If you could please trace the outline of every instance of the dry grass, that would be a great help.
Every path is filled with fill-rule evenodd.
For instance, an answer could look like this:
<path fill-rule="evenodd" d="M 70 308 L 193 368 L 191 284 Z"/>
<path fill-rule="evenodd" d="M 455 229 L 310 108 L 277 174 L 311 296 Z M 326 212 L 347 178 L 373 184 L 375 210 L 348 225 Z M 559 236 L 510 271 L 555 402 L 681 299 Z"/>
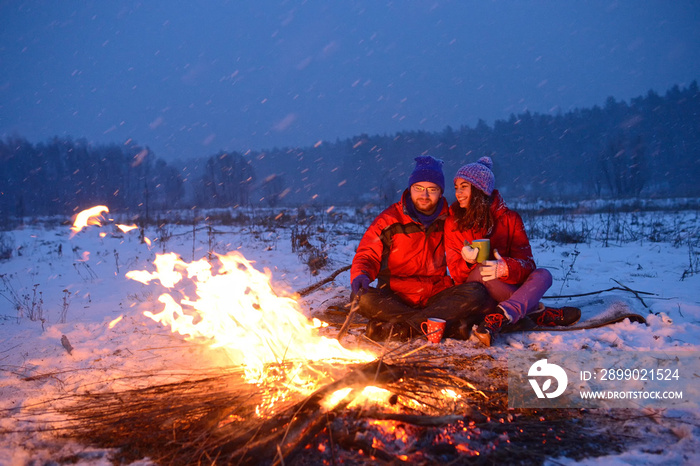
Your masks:
<path fill-rule="evenodd" d="M 361 464 L 373 462 L 424 464 L 473 462 L 479 464 L 541 464 L 548 458 L 564 456 L 577 459 L 619 451 L 624 438 L 605 427 L 610 421 L 604 416 L 583 415 L 579 410 L 514 410 L 507 407 L 507 370 L 502 363 L 487 355 L 448 358 L 429 352 L 417 352 L 406 358 L 396 356 L 364 365 L 336 367 L 326 373 L 328 381 L 309 396 L 290 396 L 273 409 L 258 409 L 267 399 L 283 394 L 278 385 L 253 386 L 243 381 L 239 369 L 204 378 L 117 392 L 87 393 L 71 396 L 56 404 L 34 407 L 34 415 L 50 413 L 64 417 L 56 434 L 93 446 L 114 449 L 112 460 L 115 464 L 125 464 L 146 457 L 159 464 Z M 384 402 L 376 405 L 350 403 L 367 384 L 384 388 L 393 394 Z M 345 386 L 354 389 L 334 409 L 322 410 L 319 404 L 324 397 Z M 446 397 L 444 389 L 452 390 L 459 398 Z M 279 366 L 281 378 L 286 367 Z"/>

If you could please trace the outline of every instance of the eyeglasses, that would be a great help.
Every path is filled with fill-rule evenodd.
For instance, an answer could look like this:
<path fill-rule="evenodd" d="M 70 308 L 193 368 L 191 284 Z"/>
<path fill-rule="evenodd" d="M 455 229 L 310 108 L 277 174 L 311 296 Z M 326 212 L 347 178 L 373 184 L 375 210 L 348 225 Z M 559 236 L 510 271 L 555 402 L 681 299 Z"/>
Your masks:
<path fill-rule="evenodd" d="M 421 194 L 427 191 L 429 195 L 435 195 L 440 193 L 441 189 L 438 187 L 426 187 L 419 185 L 415 185 L 415 184 L 410 188 L 412 188 L 414 192 Z"/>

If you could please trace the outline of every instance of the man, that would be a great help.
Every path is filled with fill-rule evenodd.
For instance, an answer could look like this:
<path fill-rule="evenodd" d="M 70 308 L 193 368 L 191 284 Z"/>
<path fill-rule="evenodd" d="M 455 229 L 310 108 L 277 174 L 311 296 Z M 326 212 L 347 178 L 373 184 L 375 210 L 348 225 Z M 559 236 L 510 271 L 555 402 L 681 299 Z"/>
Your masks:
<path fill-rule="evenodd" d="M 446 336 L 467 339 L 472 324 L 495 307 L 495 303 L 481 283 L 466 283 L 456 287 L 447 273 L 444 237 L 444 223 L 449 211 L 448 204 L 443 195 L 445 184 L 441 161 L 430 156 L 415 157 L 416 165 L 409 178 L 408 187 L 403 193 L 400 201 L 394 203 L 377 216 L 363 236 L 354 257 L 351 269 L 352 299 L 359 299 L 359 313 L 370 319 L 367 329 L 368 337 L 377 340 L 393 337 L 401 339 L 419 331 L 420 323 L 430 317 L 439 317 L 448 321 Z M 377 287 L 369 286 L 376 279 Z"/>

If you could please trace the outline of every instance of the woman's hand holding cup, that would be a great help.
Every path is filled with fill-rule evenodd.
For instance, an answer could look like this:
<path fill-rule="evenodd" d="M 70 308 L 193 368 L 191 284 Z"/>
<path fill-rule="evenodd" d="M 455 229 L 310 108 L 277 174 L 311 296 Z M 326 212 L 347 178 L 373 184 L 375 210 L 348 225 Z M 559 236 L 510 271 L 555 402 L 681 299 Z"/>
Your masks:
<path fill-rule="evenodd" d="M 470 247 L 478 250 L 478 254 L 475 260 L 478 263 L 482 263 L 489 259 L 490 255 L 490 241 L 487 237 L 483 239 L 476 239 L 471 242 Z"/>
<path fill-rule="evenodd" d="M 461 250 L 461 254 L 463 258 L 466 262 L 471 264 L 476 263 L 479 252 L 479 248 L 472 248 L 470 244 L 466 243 Z"/>

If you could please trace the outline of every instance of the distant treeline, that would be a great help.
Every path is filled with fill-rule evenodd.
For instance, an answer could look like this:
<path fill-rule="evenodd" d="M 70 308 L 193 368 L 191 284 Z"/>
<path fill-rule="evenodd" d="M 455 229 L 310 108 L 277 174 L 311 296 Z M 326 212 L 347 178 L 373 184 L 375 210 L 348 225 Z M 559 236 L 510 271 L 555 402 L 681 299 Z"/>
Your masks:
<path fill-rule="evenodd" d="M 100 204 L 108 206 L 110 210 L 130 214 L 133 218 L 152 219 L 152 213 L 170 209 L 224 207 L 235 205 L 249 205 L 253 178 L 251 162 L 238 154 L 220 154 L 208 158 L 201 163 L 200 174 L 192 176 L 156 157 L 149 149 L 135 145 L 118 146 L 114 145 L 94 146 L 81 139 L 77 140 L 55 138 L 48 142 L 34 145 L 21 138 L 8 138 L 0 143 L 0 221 L 11 218 L 58 215 L 69 215 L 88 207 Z"/>
<path fill-rule="evenodd" d="M 627 103 L 609 97 L 603 107 L 577 110 L 555 116 L 526 113 L 495 122 L 492 127 L 481 121 L 474 127 L 446 128 L 440 132 L 409 131 L 390 135 L 361 135 L 334 143 L 324 142 L 308 148 L 287 148 L 248 153 L 224 152 L 176 165 L 166 163 L 147 148 L 133 144 L 94 146 L 81 139 L 57 138 L 35 145 L 18 136 L 0 141 L 0 218 L 64 214 L 96 204 L 104 204 L 114 210 L 148 218 L 153 211 L 257 205 L 276 206 L 387 204 L 394 201 L 405 187 L 415 157 L 427 153 L 444 160 L 447 186 L 458 168 L 487 154 L 493 158 L 497 185 L 507 199 L 533 200 L 537 199 L 568 200 L 611 198 L 700 197 L 700 94 L 696 81 L 686 88 L 672 87 L 664 97 L 652 91 Z"/>

